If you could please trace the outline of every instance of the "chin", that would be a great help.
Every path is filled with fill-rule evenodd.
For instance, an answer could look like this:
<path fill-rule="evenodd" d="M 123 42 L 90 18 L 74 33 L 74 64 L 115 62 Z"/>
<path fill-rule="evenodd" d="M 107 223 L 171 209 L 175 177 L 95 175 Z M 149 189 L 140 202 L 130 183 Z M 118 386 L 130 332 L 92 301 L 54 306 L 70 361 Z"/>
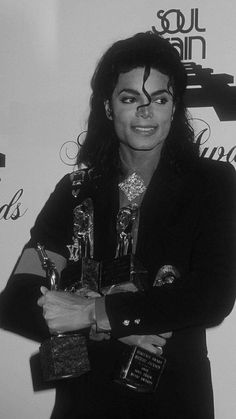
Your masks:
<path fill-rule="evenodd" d="M 162 141 L 159 143 L 151 144 L 147 144 L 147 142 L 143 142 L 142 144 L 130 144 L 130 146 L 133 150 L 148 151 L 156 151 L 162 147 L 163 145 L 163 141 Z"/>

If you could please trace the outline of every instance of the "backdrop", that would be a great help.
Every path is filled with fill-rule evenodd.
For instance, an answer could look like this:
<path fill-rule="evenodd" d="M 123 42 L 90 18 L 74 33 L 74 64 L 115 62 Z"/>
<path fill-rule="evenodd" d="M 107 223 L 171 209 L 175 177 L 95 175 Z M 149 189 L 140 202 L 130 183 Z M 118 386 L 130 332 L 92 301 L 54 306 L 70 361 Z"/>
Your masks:
<path fill-rule="evenodd" d="M 189 85 L 187 101 L 196 131 L 196 141 L 200 142 L 203 155 L 217 160 L 228 161 L 235 165 L 236 159 L 235 131 L 236 125 L 236 62 L 235 49 L 236 5 L 235 0 L 216 1 L 204 0 L 95 0 L 0 0 L 0 81 L 1 85 L 0 124 L 0 242 L 1 267 L 0 288 L 4 287 L 22 248 L 29 237 L 29 231 L 37 214 L 58 180 L 67 172 L 72 170 L 77 148 L 76 141 L 78 134 L 86 128 L 90 90 L 90 79 L 97 61 L 104 50 L 113 42 L 139 31 L 151 30 L 160 32 L 172 42 L 179 51 L 189 73 Z M 49 417 L 54 398 L 54 390 L 34 392 L 32 384 L 28 358 L 39 348 L 37 344 L 4 331 L 0 331 L 0 387 L 0 419 L 30 418 L 41 419 Z M 235 414 L 236 362 L 235 354 L 236 346 L 235 328 L 236 314 L 235 310 L 221 325 L 208 331 L 209 354 L 211 359 L 215 399 L 216 419 L 233 419 Z"/>

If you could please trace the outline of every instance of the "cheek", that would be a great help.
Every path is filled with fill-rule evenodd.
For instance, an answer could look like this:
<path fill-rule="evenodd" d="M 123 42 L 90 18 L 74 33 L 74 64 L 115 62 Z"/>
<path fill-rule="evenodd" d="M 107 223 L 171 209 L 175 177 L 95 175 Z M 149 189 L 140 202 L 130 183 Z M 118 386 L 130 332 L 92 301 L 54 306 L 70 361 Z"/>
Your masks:
<path fill-rule="evenodd" d="M 160 125 L 162 125 L 164 129 L 170 128 L 172 121 L 172 111 L 171 111 L 167 113 L 165 112 L 160 119 Z"/>
<path fill-rule="evenodd" d="M 117 112 L 113 114 L 113 118 L 114 128 L 117 134 L 120 133 L 125 132 L 129 124 L 129 118 L 127 114 L 127 112 Z"/>
<path fill-rule="evenodd" d="M 161 137 L 166 138 L 168 135 L 171 127 L 171 123 L 172 121 L 170 117 L 164 116 L 160 122 L 159 120 L 159 130 L 160 128 L 159 134 Z"/>
<path fill-rule="evenodd" d="M 169 118 L 164 121 L 164 125 L 166 128 L 170 128 L 171 124 L 171 122 L 172 122 L 170 118 Z"/>
<path fill-rule="evenodd" d="M 167 137 L 169 133 L 171 126 L 171 122 L 169 119 L 163 124 L 163 128 L 162 130 L 165 137 Z"/>

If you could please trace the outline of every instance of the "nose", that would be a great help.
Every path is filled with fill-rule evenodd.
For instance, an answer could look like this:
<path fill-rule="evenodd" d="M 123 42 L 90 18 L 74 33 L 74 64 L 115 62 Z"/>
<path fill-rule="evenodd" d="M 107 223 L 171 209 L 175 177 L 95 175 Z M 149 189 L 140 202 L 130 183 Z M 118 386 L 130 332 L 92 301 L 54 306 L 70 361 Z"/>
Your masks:
<path fill-rule="evenodd" d="M 145 119 L 149 119 L 153 117 L 153 114 L 152 109 L 149 103 L 148 105 L 146 105 L 138 106 L 136 110 L 136 116 L 141 117 Z"/>

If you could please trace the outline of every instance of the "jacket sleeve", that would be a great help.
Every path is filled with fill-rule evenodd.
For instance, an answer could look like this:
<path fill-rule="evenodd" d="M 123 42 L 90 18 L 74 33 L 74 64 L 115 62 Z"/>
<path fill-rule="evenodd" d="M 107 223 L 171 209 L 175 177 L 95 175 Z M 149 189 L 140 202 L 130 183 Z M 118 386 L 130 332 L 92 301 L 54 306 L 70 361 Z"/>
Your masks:
<path fill-rule="evenodd" d="M 209 170 L 206 177 L 206 183 L 202 185 L 203 191 L 201 199 L 201 212 L 199 216 L 199 224 L 194 238 L 189 271 L 181 279 L 178 285 L 166 285 L 160 288 L 155 287 L 144 293 L 123 293 L 106 296 L 105 300 L 106 310 L 110 323 L 113 335 L 119 337 L 134 334 L 145 334 L 167 332 L 190 327 L 201 326 L 206 327 L 218 324 L 230 313 L 234 305 L 236 290 L 236 183 L 235 169 L 229 165 L 220 165 L 218 170 Z"/>
<path fill-rule="evenodd" d="M 40 286 L 45 284 L 45 278 L 31 274 L 16 274 L 11 277 L 7 285 L 0 295 L 0 327 L 4 329 L 15 333 L 25 337 L 39 342 L 49 337 L 49 332 L 43 317 L 41 307 L 37 306 L 37 301 L 40 296 Z"/>
<path fill-rule="evenodd" d="M 37 305 L 37 301 L 41 294 L 40 289 L 40 285 L 49 286 L 46 280 L 45 273 L 41 266 L 39 258 L 35 249 L 37 242 L 41 243 L 49 253 L 49 257 L 54 257 L 56 265 L 62 269 L 66 262 L 65 253 L 66 234 L 68 226 L 68 219 L 70 216 L 71 183 L 67 174 L 57 185 L 54 191 L 50 196 L 37 218 L 34 226 L 31 230 L 31 236 L 30 240 L 25 247 L 5 288 L 0 295 L 0 327 L 34 340 L 40 341 L 50 335 L 42 314 L 42 309 Z"/>

